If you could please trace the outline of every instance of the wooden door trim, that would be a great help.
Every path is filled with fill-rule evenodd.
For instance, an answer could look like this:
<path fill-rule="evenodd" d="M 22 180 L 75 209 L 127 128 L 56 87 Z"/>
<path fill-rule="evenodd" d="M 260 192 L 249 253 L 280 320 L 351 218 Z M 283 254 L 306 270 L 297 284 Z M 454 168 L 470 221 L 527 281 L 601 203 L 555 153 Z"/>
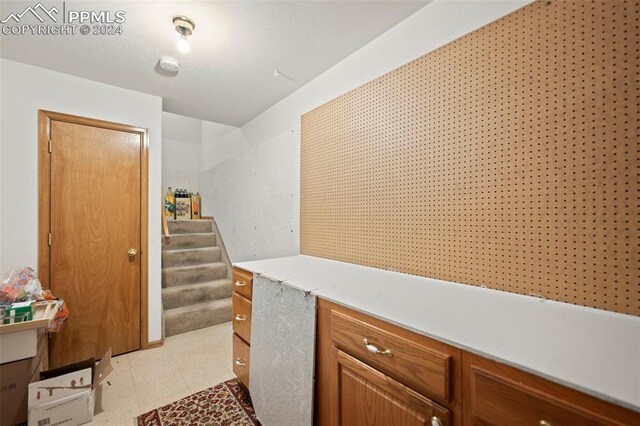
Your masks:
<path fill-rule="evenodd" d="M 149 146 L 148 129 L 118 123 L 43 110 L 38 110 L 38 275 L 44 288 L 50 288 L 50 248 L 48 242 L 48 237 L 51 223 L 50 219 L 51 202 L 50 198 L 51 170 L 49 152 L 49 143 L 51 131 L 51 122 L 56 121 L 101 128 L 137 134 L 141 136 L 140 193 L 140 259 L 141 263 L 140 276 L 140 349 L 149 349 L 148 324 L 148 156 Z"/>

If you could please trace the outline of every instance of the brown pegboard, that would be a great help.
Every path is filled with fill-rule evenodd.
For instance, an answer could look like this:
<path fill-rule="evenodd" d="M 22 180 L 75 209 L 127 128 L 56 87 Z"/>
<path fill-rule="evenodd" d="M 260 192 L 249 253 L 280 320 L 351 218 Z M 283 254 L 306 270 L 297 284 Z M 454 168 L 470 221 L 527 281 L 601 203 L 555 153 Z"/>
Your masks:
<path fill-rule="evenodd" d="M 598 1 L 552 1 L 537 1 L 302 115 L 301 179 L 301 250 L 304 254 L 524 294 L 536 294 L 552 299 L 640 316 L 639 210 L 640 182 L 640 2 L 616 0 Z"/>

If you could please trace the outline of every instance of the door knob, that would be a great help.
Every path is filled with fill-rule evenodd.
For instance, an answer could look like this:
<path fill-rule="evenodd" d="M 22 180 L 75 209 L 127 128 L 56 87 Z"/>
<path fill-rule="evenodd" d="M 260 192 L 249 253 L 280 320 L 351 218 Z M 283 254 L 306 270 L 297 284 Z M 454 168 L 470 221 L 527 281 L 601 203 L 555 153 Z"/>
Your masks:
<path fill-rule="evenodd" d="M 137 250 L 133 248 L 132 248 L 128 250 L 128 256 L 131 258 L 135 257 L 137 254 Z"/>

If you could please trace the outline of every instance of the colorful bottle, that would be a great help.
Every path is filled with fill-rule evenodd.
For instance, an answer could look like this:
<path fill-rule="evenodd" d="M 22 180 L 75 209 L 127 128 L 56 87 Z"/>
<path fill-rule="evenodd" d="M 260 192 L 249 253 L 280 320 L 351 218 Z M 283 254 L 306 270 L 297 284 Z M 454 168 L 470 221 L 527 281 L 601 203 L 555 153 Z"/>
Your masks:
<path fill-rule="evenodd" d="M 198 192 L 197 193 L 192 195 L 191 199 L 192 213 L 192 219 L 200 219 L 200 196 Z"/>
<path fill-rule="evenodd" d="M 165 216 L 168 219 L 174 219 L 175 217 L 175 195 L 171 188 L 170 186 L 165 196 L 164 204 Z"/>

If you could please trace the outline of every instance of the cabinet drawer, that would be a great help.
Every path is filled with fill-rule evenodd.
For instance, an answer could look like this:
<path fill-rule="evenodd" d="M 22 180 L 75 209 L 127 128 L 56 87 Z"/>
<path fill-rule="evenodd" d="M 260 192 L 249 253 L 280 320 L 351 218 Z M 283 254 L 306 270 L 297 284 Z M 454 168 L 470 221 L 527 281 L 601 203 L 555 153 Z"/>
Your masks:
<path fill-rule="evenodd" d="M 234 267 L 232 271 L 232 286 L 233 290 L 251 301 L 252 295 L 252 288 L 253 274 Z"/>
<path fill-rule="evenodd" d="M 331 326 L 332 340 L 337 347 L 367 363 L 387 375 L 423 394 L 444 401 L 450 401 L 451 355 L 405 338 L 339 312 L 333 311 L 331 317 Z"/>
<path fill-rule="evenodd" d="M 464 406 L 466 424 L 483 425 L 498 425 L 581 426 L 640 424 L 640 415 L 596 399 L 530 374 L 472 354 L 464 353 L 465 397 Z"/>
<path fill-rule="evenodd" d="M 233 337 L 233 372 L 246 387 L 249 388 L 250 351 L 250 348 L 238 335 L 234 334 Z"/>
<path fill-rule="evenodd" d="M 338 387 L 334 395 L 335 403 L 342 408 L 338 424 L 345 426 L 359 426 L 363 425 L 380 426 L 395 425 L 399 426 L 418 425 L 434 425 L 446 426 L 450 425 L 450 414 L 449 410 L 431 401 L 420 394 L 383 374 L 370 366 L 352 357 L 337 349 L 333 348 L 333 355 L 338 371 Z"/>
<path fill-rule="evenodd" d="M 243 297 L 237 293 L 233 292 L 232 295 L 232 315 L 233 331 L 248 343 L 250 343 L 251 331 L 251 301 Z"/>
<path fill-rule="evenodd" d="M 527 424 L 534 425 L 551 425 L 555 426 L 568 425 L 594 426 L 603 424 L 599 420 L 551 401 L 522 386 L 505 382 L 490 373 L 479 370 L 474 370 L 474 423 L 487 423 L 499 425 Z"/>

